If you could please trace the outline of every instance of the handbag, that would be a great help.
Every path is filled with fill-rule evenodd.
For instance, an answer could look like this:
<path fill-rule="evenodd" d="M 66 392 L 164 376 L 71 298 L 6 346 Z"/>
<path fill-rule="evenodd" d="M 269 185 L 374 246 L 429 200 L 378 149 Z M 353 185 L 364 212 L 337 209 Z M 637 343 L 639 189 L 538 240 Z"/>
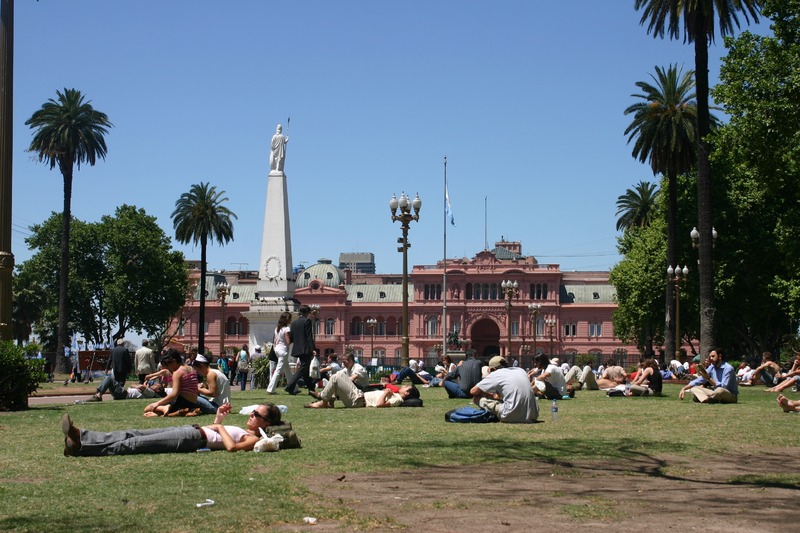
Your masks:
<path fill-rule="evenodd" d="M 320 363 L 318 357 L 314 356 L 310 364 L 309 371 L 309 375 L 311 379 L 321 379 L 320 367 Z"/>
<path fill-rule="evenodd" d="M 269 361 L 273 362 L 277 362 L 278 358 L 274 348 L 274 345 L 271 345 L 269 350 L 268 357 Z"/>

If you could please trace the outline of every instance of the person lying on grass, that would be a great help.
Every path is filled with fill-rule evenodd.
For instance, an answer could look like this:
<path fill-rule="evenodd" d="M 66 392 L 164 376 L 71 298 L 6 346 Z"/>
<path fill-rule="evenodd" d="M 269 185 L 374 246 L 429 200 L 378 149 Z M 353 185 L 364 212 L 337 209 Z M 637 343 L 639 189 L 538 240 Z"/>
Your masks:
<path fill-rule="evenodd" d="M 76 427 L 72 422 L 68 414 L 63 415 L 61 429 L 65 436 L 64 456 L 104 456 L 138 454 L 181 453 L 195 452 L 203 447 L 213 450 L 226 450 L 231 452 L 252 450 L 261 437 L 259 429 L 281 424 L 281 411 L 272 403 L 259 404 L 251 413 L 244 429 L 237 426 L 223 425 L 224 420 L 231 411 L 231 404 L 225 404 L 219 407 L 213 424 L 204 426 L 192 425 L 142 430 L 123 430 L 108 432 L 93 431 Z"/>
<path fill-rule="evenodd" d="M 780 394 L 777 399 L 778 404 L 782 408 L 784 412 L 800 412 L 800 400 L 791 400 L 784 396 L 785 395 Z"/>
<path fill-rule="evenodd" d="M 384 390 L 377 390 L 365 392 L 358 389 L 346 372 L 342 371 L 333 375 L 323 390 L 319 393 L 314 392 L 313 396 L 319 399 L 319 401 L 305 405 L 306 408 L 334 408 L 334 400 L 338 397 L 347 408 L 366 407 L 398 407 L 406 400 L 412 398 L 419 398 L 419 390 L 412 386 L 405 386 L 397 387 L 386 384 Z"/>

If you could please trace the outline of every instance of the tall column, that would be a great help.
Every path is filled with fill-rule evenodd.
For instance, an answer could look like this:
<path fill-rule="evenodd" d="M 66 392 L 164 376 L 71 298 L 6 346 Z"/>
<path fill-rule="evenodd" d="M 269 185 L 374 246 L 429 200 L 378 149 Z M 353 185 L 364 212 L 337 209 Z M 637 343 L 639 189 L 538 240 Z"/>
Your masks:
<path fill-rule="evenodd" d="M 13 0 L 1 0 L 0 5 L 0 151 L 0 340 L 12 340 L 12 293 L 11 286 L 14 261 L 11 244 L 12 202 L 13 99 L 13 28 L 14 4 Z"/>

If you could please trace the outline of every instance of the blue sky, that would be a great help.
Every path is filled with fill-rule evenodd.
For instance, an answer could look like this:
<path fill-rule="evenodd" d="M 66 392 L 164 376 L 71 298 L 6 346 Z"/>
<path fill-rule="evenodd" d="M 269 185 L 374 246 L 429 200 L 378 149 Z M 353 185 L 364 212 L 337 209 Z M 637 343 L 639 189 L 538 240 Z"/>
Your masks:
<path fill-rule="evenodd" d="M 15 8 L 13 250 L 18 264 L 31 256 L 24 242 L 28 226 L 63 208 L 62 177 L 27 152 L 32 132 L 23 122 L 62 87 L 79 89 L 115 124 L 107 138 L 108 160 L 75 172 L 72 215 L 93 222 L 122 204 L 137 205 L 152 214 L 170 237 L 174 237 L 170 216 L 177 198 L 194 184 L 204 180 L 227 192 L 228 207 L 237 214 L 234 242 L 209 247 L 209 269 L 258 269 L 268 169 L 268 144 L 277 124 L 291 117 L 285 170 L 288 180 L 294 262 L 310 264 L 323 257 L 338 261 L 339 252 L 374 252 L 379 273 L 399 273 L 403 266 L 395 244 L 401 228 L 390 220 L 388 201 L 394 193 L 420 194 L 423 204 L 420 220 L 410 230 L 409 264 L 432 264 L 443 256 L 443 158 L 446 154 L 449 188 L 456 224 L 447 233 L 448 257 L 469 257 L 503 237 L 522 242 L 524 253 L 567 270 L 609 270 L 616 262 L 615 199 L 641 179 L 654 180 L 650 168 L 634 161 L 623 133 L 631 118 L 623 115 L 639 80 L 648 80 L 655 67 L 673 63 L 693 68 L 692 46 L 647 36 L 630 1 L 533 2 L 409 1 L 298 1 L 294 2 L 182 0 L 155 2 L 23 0 Z M 714 84 L 724 49 L 720 41 L 711 49 L 710 73 Z M 199 248 L 174 244 L 189 258 L 199 258 Z"/>

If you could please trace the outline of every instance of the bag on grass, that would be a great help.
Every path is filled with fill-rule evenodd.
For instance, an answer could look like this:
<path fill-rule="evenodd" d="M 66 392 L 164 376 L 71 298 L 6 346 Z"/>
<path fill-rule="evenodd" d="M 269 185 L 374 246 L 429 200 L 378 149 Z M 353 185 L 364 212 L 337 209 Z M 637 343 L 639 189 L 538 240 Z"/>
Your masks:
<path fill-rule="evenodd" d="M 492 413 L 484 409 L 471 406 L 463 406 L 445 413 L 445 422 L 464 423 L 487 423 L 498 422 L 497 417 Z"/>
<path fill-rule="evenodd" d="M 290 422 L 286 422 L 275 426 L 268 426 L 265 431 L 268 437 L 273 437 L 279 434 L 283 439 L 279 444 L 280 449 L 302 448 L 301 442 L 295 431 L 294 431 Z"/>

